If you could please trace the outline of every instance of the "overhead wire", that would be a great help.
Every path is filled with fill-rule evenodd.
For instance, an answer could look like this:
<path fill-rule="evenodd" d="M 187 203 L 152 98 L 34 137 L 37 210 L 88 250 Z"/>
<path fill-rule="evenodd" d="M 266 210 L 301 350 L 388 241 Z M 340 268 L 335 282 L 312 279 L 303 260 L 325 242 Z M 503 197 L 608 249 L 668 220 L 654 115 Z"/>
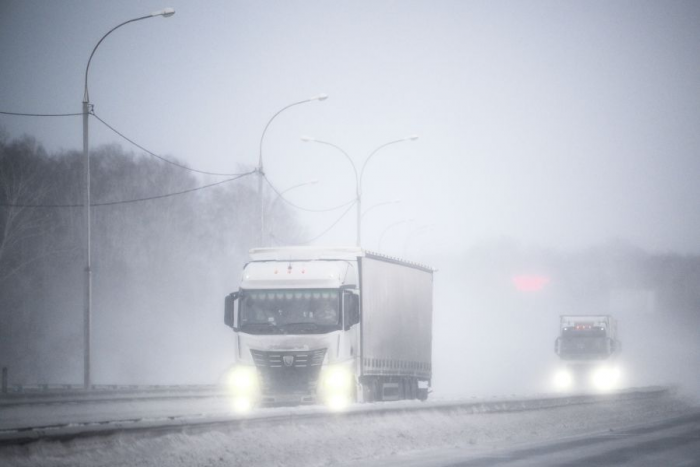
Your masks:
<path fill-rule="evenodd" d="M 0 111 L 0 114 L 14 116 L 40 117 L 59 117 L 78 116 L 82 116 L 84 113 L 72 113 L 50 114 L 46 114 L 24 113 L 14 112 Z"/>
<path fill-rule="evenodd" d="M 257 172 L 254 170 L 246 173 L 240 174 L 235 177 L 214 183 L 176 192 L 141 198 L 99 203 L 91 203 L 90 207 L 97 207 L 110 206 L 122 204 L 128 204 L 153 200 L 166 198 L 186 194 L 197 191 L 232 182 L 239 179 Z M 0 207 L 45 208 L 74 208 L 83 207 L 85 204 L 20 204 L 0 203 Z"/>
<path fill-rule="evenodd" d="M 150 155 L 162 161 L 180 168 L 193 172 L 206 175 L 221 176 L 236 176 L 241 174 L 224 173 L 210 172 L 194 169 L 170 160 L 155 153 L 142 146 L 129 138 L 99 117 L 93 110 L 91 115 L 113 132 L 136 147 Z"/>
<path fill-rule="evenodd" d="M 308 244 L 320 238 L 326 234 L 338 224 L 348 213 L 352 207 L 356 204 L 356 200 L 354 200 L 342 214 L 326 229 L 316 236 L 312 238 L 305 241 L 295 243 L 301 245 Z M 280 241 L 280 239 L 273 235 L 271 235 L 275 240 Z"/>
<path fill-rule="evenodd" d="M 235 177 L 210 184 L 178 192 L 171 193 L 143 198 L 138 199 L 91 204 L 91 206 L 108 206 L 120 204 L 125 204 L 166 198 L 185 194 L 209 188 L 234 181 L 257 172 L 254 170 L 246 173 L 239 174 Z"/>
<path fill-rule="evenodd" d="M 356 203 L 356 199 L 351 200 L 342 204 L 331 208 L 317 209 L 312 209 L 303 207 L 296 204 L 292 202 L 285 198 L 282 194 L 271 182 L 267 177 L 268 176 L 263 175 L 264 179 L 270 187 L 277 195 L 281 200 L 293 207 L 300 210 L 310 212 L 328 212 L 338 210 L 343 208 L 349 205 Z"/>
<path fill-rule="evenodd" d="M 244 173 L 234 174 L 203 171 L 191 168 L 168 159 L 153 152 L 128 137 L 101 118 L 91 109 L 90 114 L 107 128 L 131 144 L 149 155 L 174 166 L 196 173 L 215 176 L 229 176 L 233 178 L 182 191 L 149 197 L 101 203 L 91 203 L 91 207 L 109 206 L 155 200 L 189 193 L 209 188 L 234 181 L 257 172 L 257 169 Z M 349 211 L 358 200 L 354 199 L 333 207 L 320 209 L 313 209 L 304 207 L 292 202 L 286 198 L 282 194 L 271 182 L 267 177 L 263 175 L 266 182 L 282 201 L 296 209 L 308 212 L 329 212 L 348 207 L 338 219 L 319 235 L 302 243 L 309 243 L 323 236 L 335 226 Z M 83 204 L 20 204 L 0 203 L 0 206 L 7 207 L 42 208 L 72 208 L 83 207 Z M 0 111 L 2 115 L 37 117 L 57 117 L 82 116 L 84 113 L 41 114 Z"/>
<path fill-rule="evenodd" d="M 180 168 L 196 173 L 215 176 L 236 176 L 240 174 L 211 172 L 194 169 L 178 163 L 161 156 L 149 150 L 128 137 L 116 129 L 101 118 L 91 109 L 89 113 L 109 129 L 122 138 L 151 156 L 159 159 L 162 161 Z M 24 113 L 0 111 L 0 114 L 14 116 L 41 117 L 57 117 L 78 116 L 82 116 L 83 113 L 44 114 Z"/>

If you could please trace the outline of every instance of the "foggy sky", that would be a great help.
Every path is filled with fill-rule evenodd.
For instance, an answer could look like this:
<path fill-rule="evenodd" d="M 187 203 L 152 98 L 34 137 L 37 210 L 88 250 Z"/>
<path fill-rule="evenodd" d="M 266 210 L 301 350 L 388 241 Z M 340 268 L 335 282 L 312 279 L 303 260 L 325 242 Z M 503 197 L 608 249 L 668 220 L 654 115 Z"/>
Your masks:
<path fill-rule="evenodd" d="M 700 253 L 700 33 L 700 2 L 671 1 L 503 2 L 444 1 L 257 1 L 0 1 L 0 111 L 50 113 L 81 112 L 85 65 L 92 49 L 103 34 L 121 22 L 170 6 L 178 12 L 171 18 L 155 18 L 128 25 L 111 35 L 99 48 L 90 68 L 90 97 L 98 115 L 126 135 L 158 154 L 173 156 L 197 169 L 228 173 L 256 165 L 261 133 L 271 116 L 286 105 L 323 92 L 331 97 L 287 110 L 270 126 L 263 147 L 266 173 L 279 190 L 317 178 L 320 183 L 290 191 L 289 199 L 310 208 L 332 207 L 354 198 L 354 176 L 349 163 L 330 147 L 300 141 L 303 134 L 334 143 L 349 153 L 359 168 L 370 153 L 384 143 L 416 133 L 421 139 L 386 147 L 368 165 L 363 184 L 363 207 L 399 198 L 402 204 L 379 207 L 364 218 L 363 246 L 374 250 L 386 227 L 407 218 L 416 219 L 386 232 L 383 251 L 425 260 L 433 253 L 460 250 L 486 237 L 510 237 L 527 243 L 559 247 L 580 247 L 612 239 L 625 239 L 647 250 Z M 0 125 L 13 137 L 32 134 L 50 151 L 82 149 L 80 117 L 38 119 L 0 116 Z M 316 244 L 352 244 L 355 239 L 355 210 Z M 326 229 L 343 211 L 322 214 L 299 213 L 311 238 Z M 92 118 L 91 146 L 115 142 L 141 153 Z"/>

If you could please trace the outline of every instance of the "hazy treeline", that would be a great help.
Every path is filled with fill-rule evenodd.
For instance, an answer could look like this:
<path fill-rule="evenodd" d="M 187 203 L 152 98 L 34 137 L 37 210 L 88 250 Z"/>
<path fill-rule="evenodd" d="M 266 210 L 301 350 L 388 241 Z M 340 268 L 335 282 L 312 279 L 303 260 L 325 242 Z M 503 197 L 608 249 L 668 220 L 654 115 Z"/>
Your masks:
<path fill-rule="evenodd" d="M 134 155 L 114 145 L 91 151 L 93 311 L 93 381 L 99 383 L 208 382 L 232 360 L 230 331 L 222 324 L 224 294 L 234 290 L 248 250 L 257 241 L 258 210 L 256 187 L 252 176 L 188 194 L 140 202 L 100 206 L 96 204 L 150 197 L 186 190 L 218 181 L 199 177 L 188 171 L 149 157 Z M 11 383 L 80 383 L 82 379 L 84 284 L 83 164 L 81 152 L 46 153 L 31 137 L 14 140 L 0 137 L 0 204 L 0 250 L 0 366 L 9 367 Z M 275 204 L 274 223 L 293 238 L 300 231 L 282 203 Z M 79 207 L 49 207 L 53 205 L 75 205 Z"/>
<path fill-rule="evenodd" d="M 700 326 L 700 257 L 667 253 L 651 253 L 622 242 L 569 251 L 523 246 L 513 241 L 489 241 L 434 260 L 440 269 L 435 275 L 434 367 L 436 388 L 496 393 L 536 389 L 546 380 L 546 366 L 556 360 L 553 349 L 561 314 L 613 314 L 618 318 L 624 358 L 639 383 L 694 378 L 700 358 L 697 330 Z M 235 289 L 249 248 L 257 241 L 258 210 L 255 177 L 245 178 L 211 188 L 168 198 L 92 208 L 93 326 L 93 380 L 97 383 L 177 383 L 212 382 L 233 359 L 231 331 L 222 324 L 223 296 Z M 0 366 L 9 367 L 11 383 L 82 383 L 84 260 L 83 253 L 82 154 L 75 152 L 48 154 L 31 137 L 13 140 L 0 136 L 0 211 Z M 96 204 L 156 196 L 185 190 L 213 182 L 156 159 L 134 155 L 115 145 L 92 151 L 92 204 Z M 293 216 L 273 195 L 268 201 L 267 224 L 294 241 L 304 233 Z M 540 291 L 518 291 L 512 279 L 519 275 L 541 276 L 549 280 Z M 49 207 L 58 204 L 78 207 Z"/>
<path fill-rule="evenodd" d="M 612 241 L 605 244 L 567 251 L 525 245 L 509 240 L 492 240 L 473 246 L 457 257 L 442 258 L 436 278 L 434 350 L 439 376 L 447 374 L 458 391 L 489 393 L 543 391 L 548 389 L 550 374 L 558 360 L 554 352 L 554 342 L 558 334 L 559 316 L 609 314 L 617 318 L 622 349 L 620 356 L 627 384 L 634 385 L 677 383 L 700 390 L 700 382 L 696 376 L 700 358 L 700 343 L 696 337 L 700 325 L 700 256 L 648 252 L 623 241 Z M 526 291 L 517 289 L 514 278 L 526 276 L 544 278 L 541 290 Z M 454 365 L 454 358 L 459 358 L 459 365 Z"/>
<path fill-rule="evenodd" d="M 484 298 L 498 296 L 500 300 L 510 302 L 516 308 L 526 300 L 552 304 L 559 314 L 632 313 L 637 316 L 658 315 L 683 325 L 700 324 L 700 256 L 671 253 L 648 252 L 626 241 L 618 240 L 590 247 L 565 251 L 535 246 L 525 246 L 515 241 L 500 240 L 487 242 L 474 246 L 461 256 L 460 268 L 466 279 L 462 289 L 467 296 Z M 516 276 L 539 276 L 547 280 L 540 290 L 527 292 L 518 290 L 514 283 Z"/>

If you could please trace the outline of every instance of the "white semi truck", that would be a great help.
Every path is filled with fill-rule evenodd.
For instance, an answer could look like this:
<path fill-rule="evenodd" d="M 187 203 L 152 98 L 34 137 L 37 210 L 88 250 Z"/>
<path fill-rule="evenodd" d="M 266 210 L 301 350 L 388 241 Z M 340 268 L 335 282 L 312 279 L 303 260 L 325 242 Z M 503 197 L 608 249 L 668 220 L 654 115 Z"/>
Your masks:
<path fill-rule="evenodd" d="M 560 317 L 560 334 L 555 343 L 555 352 L 566 365 L 555 376 L 555 383 L 559 389 L 589 389 L 606 390 L 615 389 L 620 384 L 620 371 L 616 362 L 616 358 L 622 348 L 617 336 L 617 321 L 611 315 L 565 315 Z"/>
<path fill-rule="evenodd" d="M 322 402 L 339 409 L 354 401 L 372 401 L 427 398 L 431 382 L 433 268 L 354 248 L 285 247 L 253 249 L 244 268 L 239 290 L 228 295 L 225 302 L 225 323 L 233 329 L 235 342 L 235 363 L 226 379 L 237 408 L 242 410 L 258 404 L 292 404 Z"/>

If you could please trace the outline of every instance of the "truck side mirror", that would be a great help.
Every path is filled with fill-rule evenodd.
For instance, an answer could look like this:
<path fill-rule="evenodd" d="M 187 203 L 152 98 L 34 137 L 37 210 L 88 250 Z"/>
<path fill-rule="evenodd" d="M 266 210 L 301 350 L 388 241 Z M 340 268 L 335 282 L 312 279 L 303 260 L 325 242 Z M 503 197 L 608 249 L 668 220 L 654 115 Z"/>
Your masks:
<path fill-rule="evenodd" d="M 617 352 L 615 351 L 619 350 L 617 343 L 614 339 L 609 339 L 610 345 L 610 352 L 611 354 Z"/>
<path fill-rule="evenodd" d="M 235 315 L 235 302 L 240 294 L 237 291 L 226 296 L 225 301 L 225 310 L 224 321 L 227 326 L 232 327 L 236 331 L 238 330 L 234 323 Z"/>

